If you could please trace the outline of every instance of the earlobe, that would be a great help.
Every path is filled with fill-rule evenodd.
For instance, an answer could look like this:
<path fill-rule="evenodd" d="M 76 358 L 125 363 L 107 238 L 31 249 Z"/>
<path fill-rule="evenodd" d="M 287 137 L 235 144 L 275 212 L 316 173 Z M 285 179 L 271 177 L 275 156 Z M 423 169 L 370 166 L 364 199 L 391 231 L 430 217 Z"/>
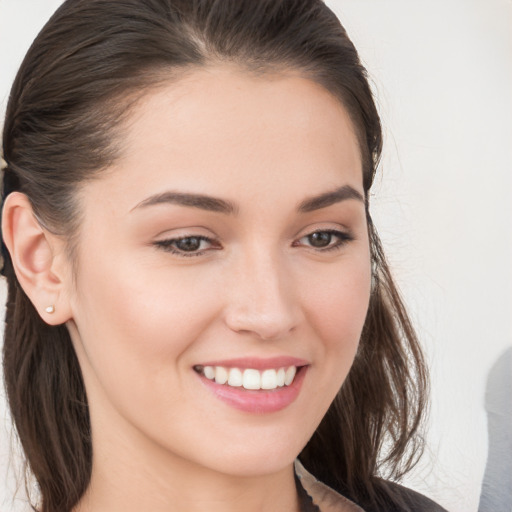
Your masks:
<path fill-rule="evenodd" d="M 63 269 L 57 257 L 59 250 L 56 237 L 42 227 L 35 216 L 31 205 L 26 195 L 19 192 L 13 192 L 7 197 L 4 203 L 2 217 L 2 231 L 5 244 L 10 254 L 14 270 L 21 286 L 43 320 L 48 324 L 57 325 L 66 322 L 70 318 L 69 307 L 65 302 L 66 293 Z"/>

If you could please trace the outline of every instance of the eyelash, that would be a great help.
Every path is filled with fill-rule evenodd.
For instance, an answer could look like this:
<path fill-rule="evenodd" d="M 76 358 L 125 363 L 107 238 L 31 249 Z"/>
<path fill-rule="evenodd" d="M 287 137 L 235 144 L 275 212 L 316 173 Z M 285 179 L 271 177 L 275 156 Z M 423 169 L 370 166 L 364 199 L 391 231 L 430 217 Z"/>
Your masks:
<path fill-rule="evenodd" d="M 205 250 L 199 251 L 188 251 L 180 250 L 175 247 L 175 244 L 185 240 L 192 240 L 190 239 L 198 240 L 200 243 L 204 241 L 213 245 L 216 243 L 210 238 L 205 236 L 197 235 L 186 236 L 158 241 L 154 242 L 156 246 L 170 253 L 185 257 L 189 257 L 200 256 L 204 254 Z"/>
<path fill-rule="evenodd" d="M 177 243 L 187 240 L 196 240 L 200 243 L 204 241 L 212 244 L 213 249 L 220 249 L 220 245 L 208 237 L 200 235 L 192 235 L 158 241 L 153 244 L 163 250 L 182 257 L 190 257 L 201 256 L 207 251 L 212 249 L 207 249 L 192 251 L 185 251 L 176 248 Z M 338 230 L 327 229 L 325 230 L 316 230 L 302 237 L 291 245 L 295 247 L 300 246 L 300 240 L 306 239 L 316 234 L 327 234 L 336 237 L 337 241 L 333 244 L 322 248 L 316 248 L 310 244 L 310 246 L 314 251 L 322 253 L 340 249 L 343 246 L 354 239 L 352 235 Z M 332 244 L 330 239 L 329 244 Z"/>
<path fill-rule="evenodd" d="M 335 237 L 338 239 L 337 242 L 332 245 L 327 245 L 329 246 L 317 249 L 316 250 L 313 246 L 309 246 L 315 250 L 319 252 L 327 252 L 339 249 L 347 243 L 355 239 L 354 237 L 348 233 L 337 230 L 327 229 L 321 230 L 316 230 L 300 238 L 299 241 L 307 238 L 311 237 L 316 234 L 327 234 Z"/>

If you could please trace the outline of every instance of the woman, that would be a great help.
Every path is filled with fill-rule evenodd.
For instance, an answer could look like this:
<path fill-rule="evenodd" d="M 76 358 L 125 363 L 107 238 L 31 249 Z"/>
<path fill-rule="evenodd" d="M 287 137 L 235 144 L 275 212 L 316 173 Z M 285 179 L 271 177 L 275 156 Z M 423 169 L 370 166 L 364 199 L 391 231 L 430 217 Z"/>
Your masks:
<path fill-rule="evenodd" d="M 379 478 L 385 472 L 397 479 L 413 465 L 421 450 L 420 426 L 425 403 L 427 377 L 421 351 L 389 272 L 369 211 L 369 193 L 381 150 L 380 122 L 358 54 L 333 13 L 318 0 L 67 0 L 48 23 L 30 49 L 14 83 L 7 111 L 2 144 L 5 159 L 2 224 L 5 273 L 9 286 L 4 347 L 4 371 L 10 408 L 27 460 L 41 491 L 41 512 L 240 510 L 441 510 L 428 499 Z"/>

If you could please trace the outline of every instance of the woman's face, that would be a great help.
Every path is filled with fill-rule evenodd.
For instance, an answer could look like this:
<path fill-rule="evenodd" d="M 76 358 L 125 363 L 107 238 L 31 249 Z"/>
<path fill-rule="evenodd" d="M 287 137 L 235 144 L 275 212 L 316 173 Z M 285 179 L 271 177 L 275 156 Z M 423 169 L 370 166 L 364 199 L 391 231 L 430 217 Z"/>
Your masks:
<path fill-rule="evenodd" d="M 359 147 L 348 114 L 338 101 L 318 85 L 295 74 L 255 77 L 232 68 L 218 67 L 198 71 L 149 93 L 136 109 L 125 129 L 122 156 L 108 173 L 84 185 L 79 196 L 84 218 L 80 233 L 76 275 L 68 293 L 73 317 L 68 323 L 86 383 L 96 452 L 130 460 L 174 462 L 233 475 L 257 475 L 276 471 L 290 464 L 312 435 L 346 377 L 355 355 L 367 310 L 370 291 L 370 260 Z"/>

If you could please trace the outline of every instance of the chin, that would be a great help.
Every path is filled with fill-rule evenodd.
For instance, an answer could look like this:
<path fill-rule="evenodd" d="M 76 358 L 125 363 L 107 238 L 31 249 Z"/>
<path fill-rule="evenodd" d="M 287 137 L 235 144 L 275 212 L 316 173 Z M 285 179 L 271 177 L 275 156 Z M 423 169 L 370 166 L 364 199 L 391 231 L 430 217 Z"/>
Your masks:
<path fill-rule="evenodd" d="M 292 465 L 299 452 L 281 453 L 273 451 L 266 451 L 264 452 L 260 450 L 258 453 L 246 453 L 233 457 L 219 456 L 216 460 L 212 461 L 212 469 L 219 473 L 225 474 L 233 477 L 250 478 L 259 477 L 279 473 Z"/>
<path fill-rule="evenodd" d="M 309 439 L 309 436 L 298 437 L 296 432 L 294 435 L 295 439 L 291 439 L 290 431 L 285 429 L 271 439 L 262 437 L 258 439 L 252 435 L 248 440 L 229 447 L 223 446 L 209 457 L 208 465 L 219 472 L 233 476 L 248 477 L 262 476 L 279 472 L 291 466 Z"/>

